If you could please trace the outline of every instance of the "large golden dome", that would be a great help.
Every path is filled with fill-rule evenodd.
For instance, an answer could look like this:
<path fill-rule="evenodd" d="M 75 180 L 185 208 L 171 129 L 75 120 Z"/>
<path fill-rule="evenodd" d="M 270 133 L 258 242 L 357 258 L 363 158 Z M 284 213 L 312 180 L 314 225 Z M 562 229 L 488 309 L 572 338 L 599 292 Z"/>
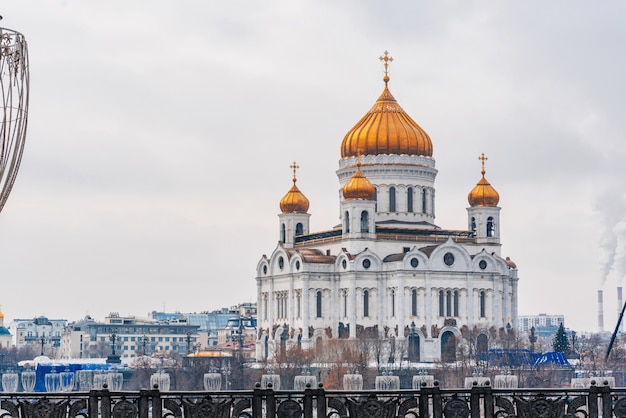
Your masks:
<path fill-rule="evenodd" d="M 291 167 L 294 172 L 292 182 L 293 180 L 293 185 L 284 197 L 280 200 L 280 208 L 283 213 L 307 213 L 309 206 L 309 201 L 299 189 L 296 185 L 296 169 L 300 167 L 294 163 Z"/>
<path fill-rule="evenodd" d="M 344 137 L 341 147 L 341 158 L 354 157 L 360 155 L 399 154 L 416 155 L 432 157 L 433 149 L 431 140 L 429 136 L 401 107 L 388 89 L 389 76 L 387 70 L 387 62 L 392 60 L 385 51 L 385 56 L 380 59 L 385 61 L 385 86 L 382 93 L 374 105 Z"/>
<path fill-rule="evenodd" d="M 342 191 L 343 195 L 346 200 L 358 199 L 365 200 L 374 200 L 376 192 L 375 186 L 367 179 L 360 169 L 361 164 L 359 159 L 357 162 L 357 169 L 348 182 L 343 186 Z"/>
<path fill-rule="evenodd" d="M 485 177 L 484 162 L 487 158 L 483 154 L 478 158 L 482 160 L 482 169 L 481 171 L 482 177 L 476 185 L 470 192 L 468 195 L 468 200 L 471 207 L 480 206 L 485 206 L 496 207 L 499 201 L 499 194 L 490 184 Z"/>

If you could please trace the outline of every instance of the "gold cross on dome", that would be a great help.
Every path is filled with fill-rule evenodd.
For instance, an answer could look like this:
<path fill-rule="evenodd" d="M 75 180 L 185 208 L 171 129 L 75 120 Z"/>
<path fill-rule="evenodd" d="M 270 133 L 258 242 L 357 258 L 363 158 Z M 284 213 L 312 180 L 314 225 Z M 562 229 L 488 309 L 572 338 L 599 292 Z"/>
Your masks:
<path fill-rule="evenodd" d="M 484 176 L 485 172 L 485 170 L 484 168 L 486 159 L 487 161 L 488 159 L 483 152 L 482 154 L 481 152 L 481 156 L 478 157 L 479 160 L 481 160 L 481 172 Z"/>
<path fill-rule="evenodd" d="M 292 165 L 290 165 L 290 169 L 291 167 L 293 171 L 293 181 L 295 184 L 296 180 L 296 170 L 300 168 L 301 167 L 297 165 L 295 161 L 294 161 Z"/>
<path fill-rule="evenodd" d="M 389 56 L 389 55 L 388 51 L 384 51 L 384 54 L 378 58 L 380 61 L 384 62 L 385 74 L 384 79 L 385 83 L 388 83 L 389 79 L 388 73 L 388 69 L 389 63 L 393 62 L 393 57 Z"/>

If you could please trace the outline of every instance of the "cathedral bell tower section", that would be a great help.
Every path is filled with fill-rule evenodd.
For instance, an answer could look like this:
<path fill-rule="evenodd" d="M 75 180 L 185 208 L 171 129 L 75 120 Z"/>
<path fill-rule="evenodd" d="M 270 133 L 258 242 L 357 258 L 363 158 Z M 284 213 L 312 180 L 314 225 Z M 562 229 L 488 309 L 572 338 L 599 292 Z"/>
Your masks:
<path fill-rule="evenodd" d="M 342 236 L 345 238 L 375 238 L 375 231 L 376 189 L 372 183 L 365 177 L 360 168 L 361 166 L 360 159 L 357 159 L 357 168 L 350 180 L 342 187 L 342 191 L 343 199 L 341 203 Z"/>
<path fill-rule="evenodd" d="M 478 243 L 489 244 L 500 244 L 500 212 L 501 208 L 497 206 L 499 201 L 499 194 L 486 179 L 484 166 L 487 159 L 483 153 L 479 158 L 482 165 L 481 173 L 482 177 L 468 195 L 468 201 L 471 207 L 467 208 L 468 216 L 468 229 L 473 231 Z"/>
<path fill-rule="evenodd" d="M 281 214 L 279 214 L 279 239 L 288 249 L 293 247 L 297 236 L 309 234 L 310 214 L 307 213 L 309 207 L 309 201 L 299 189 L 296 185 L 296 170 L 300 167 L 294 162 L 290 167 L 293 171 L 293 184 L 291 188 L 281 200 L 280 203 Z"/>

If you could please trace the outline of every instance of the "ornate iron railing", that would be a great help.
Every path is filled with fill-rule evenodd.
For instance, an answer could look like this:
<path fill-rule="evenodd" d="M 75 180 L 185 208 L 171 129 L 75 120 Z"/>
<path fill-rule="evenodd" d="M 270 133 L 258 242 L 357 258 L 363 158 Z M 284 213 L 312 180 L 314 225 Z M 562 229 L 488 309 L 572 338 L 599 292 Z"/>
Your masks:
<path fill-rule="evenodd" d="M 351 392 L 309 388 L 303 391 L 279 391 L 258 388 L 245 391 L 203 392 L 162 392 L 157 389 L 134 392 L 111 392 L 105 389 L 86 392 L 52 393 L 0 393 L 0 418 L 236 418 L 240 417 L 253 418 L 276 417 L 280 418 L 349 417 L 384 418 L 406 417 L 419 418 L 492 418 L 531 418 L 567 418 L 626 417 L 626 388 L 617 389 L 606 386 L 593 386 L 587 389 L 497 389 L 476 386 L 471 389 L 442 389 L 438 387 L 384 392 L 367 391 Z"/>

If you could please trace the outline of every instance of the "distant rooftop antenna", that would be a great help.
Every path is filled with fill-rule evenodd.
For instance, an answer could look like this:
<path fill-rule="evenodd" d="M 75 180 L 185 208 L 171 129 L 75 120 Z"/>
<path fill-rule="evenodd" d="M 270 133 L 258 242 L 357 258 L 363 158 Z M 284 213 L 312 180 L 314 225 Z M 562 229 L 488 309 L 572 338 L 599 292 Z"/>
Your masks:
<path fill-rule="evenodd" d="M 15 181 L 22 157 L 26 135 L 29 97 L 29 68 L 27 42 L 22 34 L 16 31 L 0 27 L 0 84 L 3 114 L 0 125 L 0 212 L 4 206 Z"/>

